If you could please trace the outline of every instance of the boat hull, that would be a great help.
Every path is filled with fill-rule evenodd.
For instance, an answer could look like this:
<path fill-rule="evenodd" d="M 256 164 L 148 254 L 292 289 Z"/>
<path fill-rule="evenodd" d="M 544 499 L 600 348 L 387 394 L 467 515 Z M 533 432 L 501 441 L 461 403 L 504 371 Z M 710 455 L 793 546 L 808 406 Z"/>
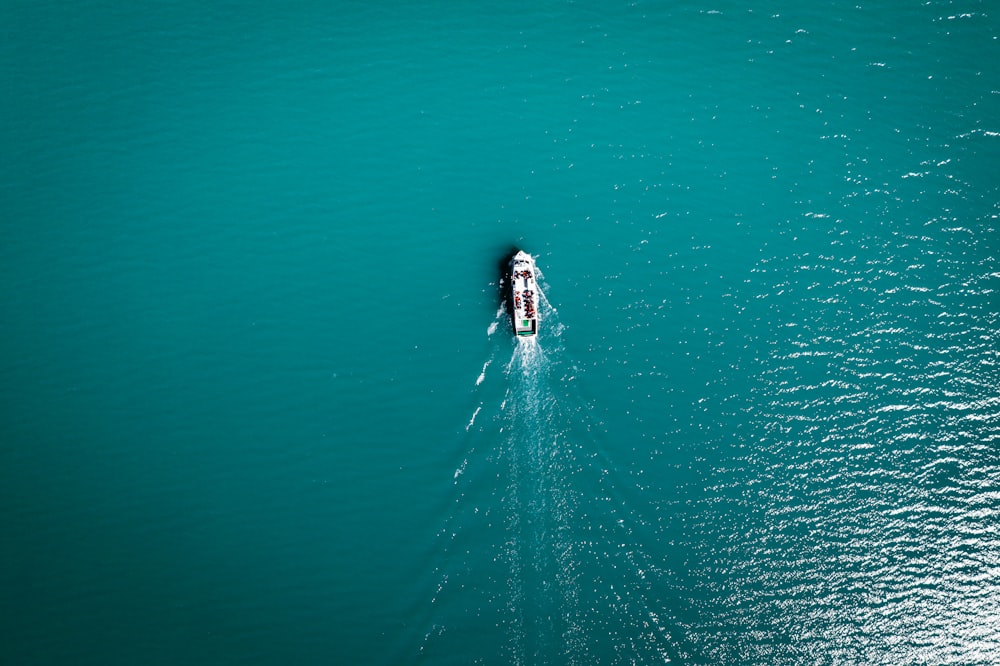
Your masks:
<path fill-rule="evenodd" d="M 514 333 L 520 338 L 529 338 L 537 335 L 539 327 L 539 315 L 538 311 L 539 293 L 537 282 L 537 271 L 532 257 L 523 251 L 518 251 L 510 261 L 509 286 L 509 295 Z"/>

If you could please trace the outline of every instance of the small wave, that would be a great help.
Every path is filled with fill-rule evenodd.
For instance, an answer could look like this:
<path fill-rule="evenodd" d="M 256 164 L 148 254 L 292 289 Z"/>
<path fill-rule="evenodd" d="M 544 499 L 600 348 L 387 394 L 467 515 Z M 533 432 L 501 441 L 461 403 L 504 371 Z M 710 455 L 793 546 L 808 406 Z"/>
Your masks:
<path fill-rule="evenodd" d="M 480 386 L 485 379 L 485 374 L 487 369 L 491 363 L 491 360 L 487 360 L 483 366 L 480 374 L 475 382 L 476 386 Z"/>
<path fill-rule="evenodd" d="M 476 418 L 482 408 L 481 404 L 475 410 L 470 420 L 465 429 L 467 431 L 473 426 Z M 458 475 L 456 472 L 456 477 Z M 463 467 L 464 470 L 464 464 Z"/>
<path fill-rule="evenodd" d="M 505 318 L 507 314 L 505 308 L 502 306 L 498 308 L 493 321 L 489 325 L 487 331 L 487 336 L 490 337 L 498 330 L 499 325 Z"/>

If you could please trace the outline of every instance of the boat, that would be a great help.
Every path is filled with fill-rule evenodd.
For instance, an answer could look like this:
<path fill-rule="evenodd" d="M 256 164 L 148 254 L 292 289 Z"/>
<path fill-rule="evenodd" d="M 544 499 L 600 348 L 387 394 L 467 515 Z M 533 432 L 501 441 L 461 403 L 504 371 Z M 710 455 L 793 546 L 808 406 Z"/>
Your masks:
<path fill-rule="evenodd" d="M 537 272 L 533 258 L 523 251 L 518 251 L 512 258 L 510 262 L 510 296 L 512 303 L 512 315 L 515 334 L 519 337 L 532 337 L 537 335 L 539 322 L 538 308 L 539 294 L 536 278 Z"/>

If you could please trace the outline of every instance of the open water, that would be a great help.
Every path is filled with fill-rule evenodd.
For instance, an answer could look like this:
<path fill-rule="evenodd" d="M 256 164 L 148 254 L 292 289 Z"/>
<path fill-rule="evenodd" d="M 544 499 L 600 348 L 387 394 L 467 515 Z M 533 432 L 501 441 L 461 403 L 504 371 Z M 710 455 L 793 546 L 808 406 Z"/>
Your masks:
<path fill-rule="evenodd" d="M 146 2 L 6 0 L 0 7 L 0 663 L 8 664 L 1000 664 L 1000 6 L 975 0 L 849 3 L 523 2 Z M 516 245 L 534 254 L 544 276 L 543 331 L 535 342 L 514 341 L 497 297 L 497 262 Z"/>

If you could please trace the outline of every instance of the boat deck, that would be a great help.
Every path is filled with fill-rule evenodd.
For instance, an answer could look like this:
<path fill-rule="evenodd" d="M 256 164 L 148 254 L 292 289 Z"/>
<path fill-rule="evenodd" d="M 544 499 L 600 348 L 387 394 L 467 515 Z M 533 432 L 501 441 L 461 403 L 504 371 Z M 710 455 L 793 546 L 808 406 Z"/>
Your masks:
<path fill-rule="evenodd" d="M 535 267 L 529 256 L 519 252 L 512 261 L 511 284 L 515 333 L 519 336 L 533 336 L 537 334 L 538 326 L 538 292 Z"/>

